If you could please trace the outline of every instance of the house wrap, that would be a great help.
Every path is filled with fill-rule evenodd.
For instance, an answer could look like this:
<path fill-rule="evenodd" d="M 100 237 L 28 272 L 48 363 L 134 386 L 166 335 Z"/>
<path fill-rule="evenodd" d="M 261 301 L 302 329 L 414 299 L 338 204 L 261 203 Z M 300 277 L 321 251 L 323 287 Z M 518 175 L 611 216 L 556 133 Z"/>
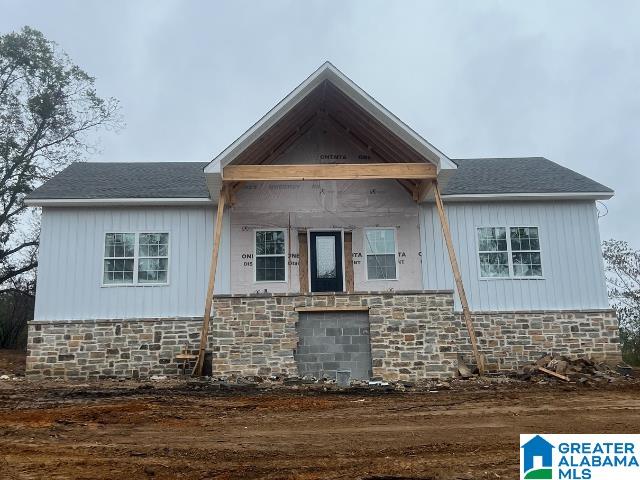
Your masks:
<path fill-rule="evenodd" d="M 216 376 L 245 375 L 306 375 L 335 377 L 340 372 L 362 379 L 411 380 L 455 375 L 459 358 L 493 371 L 514 369 L 545 354 L 586 355 L 605 360 L 620 359 L 617 318 L 608 305 L 595 201 L 612 198 L 613 190 L 542 157 L 451 159 L 415 132 L 327 62 L 211 162 L 74 163 L 26 197 L 29 205 L 43 208 L 35 314 L 29 325 L 27 375 L 76 379 L 179 374 L 185 352 L 206 359 L 205 370 Z"/>

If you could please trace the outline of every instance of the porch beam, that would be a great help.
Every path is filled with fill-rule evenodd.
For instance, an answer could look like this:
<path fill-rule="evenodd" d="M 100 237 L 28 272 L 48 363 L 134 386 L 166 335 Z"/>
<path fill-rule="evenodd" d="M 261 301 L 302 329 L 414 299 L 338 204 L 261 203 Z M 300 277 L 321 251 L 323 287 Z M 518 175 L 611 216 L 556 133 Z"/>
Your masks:
<path fill-rule="evenodd" d="M 223 168 L 223 181 L 278 181 L 335 180 L 380 179 L 435 179 L 437 176 L 436 165 L 424 163 L 370 163 L 368 164 L 325 164 L 303 165 L 229 165 Z"/>
<path fill-rule="evenodd" d="M 433 182 L 434 192 L 436 204 L 445 241 L 457 289 L 461 302 L 463 313 L 463 317 L 465 321 L 471 343 L 474 356 L 480 374 L 483 375 L 485 371 L 484 358 L 480 353 L 478 349 L 476 336 L 466 295 L 453 244 L 447 217 L 445 212 L 444 207 L 437 182 Z"/>
<path fill-rule="evenodd" d="M 198 355 L 193 372 L 193 376 L 201 376 L 202 374 L 205 352 L 207 344 L 209 327 L 211 315 L 213 295 L 214 291 L 217 268 L 221 239 L 221 235 L 225 204 L 229 195 L 229 187 L 225 184 L 221 190 L 219 195 L 215 226 L 213 248 L 211 258 L 208 286 L 205 302 L 205 306 L 200 336 L 200 342 Z"/>

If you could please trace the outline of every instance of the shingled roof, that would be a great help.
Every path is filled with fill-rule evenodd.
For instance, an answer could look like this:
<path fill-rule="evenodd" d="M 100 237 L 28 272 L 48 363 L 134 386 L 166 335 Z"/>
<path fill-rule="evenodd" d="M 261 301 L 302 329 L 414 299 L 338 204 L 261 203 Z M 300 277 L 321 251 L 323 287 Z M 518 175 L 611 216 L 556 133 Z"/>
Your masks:
<path fill-rule="evenodd" d="M 542 157 L 525 157 L 523 158 L 500 158 L 456 159 L 452 160 L 457 164 L 458 168 L 451 176 L 442 193 L 448 195 L 492 194 L 527 193 L 606 193 L 613 194 L 613 190 L 591 179 L 547 159 Z"/>
<path fill-rule="evenodd" d="M 103 199 L 126 198 L 210 198 L 203 170 L 209 162 L 133 162 L 129 163 L 119 162 L 107 163 L 88 162 L 84 163 L 74 163 L 30 194 L 27 199 Z"/>
<path fill-rule="evenodd" d="M 37 200 L 106 199 L 208 199 L 209 195 L 203 170 L 208 162 L 177 162 L 95 163 L 74 163 L 30 194 L 27 199 L 37 204 Z M 573 171 L 541 157 L 523 158 L 491 158 L 454 160 L 459 169 L 453 171 L 443 191 L 443 195 L 493 195 L 527 193 L 538 194 L 598 193 L 613 194 L 611 189 Z"/>

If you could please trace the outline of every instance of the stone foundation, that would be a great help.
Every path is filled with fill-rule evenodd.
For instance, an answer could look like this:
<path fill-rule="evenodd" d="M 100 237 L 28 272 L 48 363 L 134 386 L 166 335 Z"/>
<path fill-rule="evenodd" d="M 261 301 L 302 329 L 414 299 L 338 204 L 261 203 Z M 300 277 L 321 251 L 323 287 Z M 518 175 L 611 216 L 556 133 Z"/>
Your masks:
<path fill-rule="evenodd" d="M 494 312 L 474 313 L 473 319 L 480 349 L 485 356 L 489 370 L 513 370 L 520 366 L 529 364 L 545 354 L 564 355 L 572 357 L 589 356 L 596 360 L 616 363 L 622 361 L 621 354 L 618 321 L 614 310 Z M 464 353 L 465 360 L 472 362 L 472 354 L 464 321 L 461 314 L 456 314 L 455 327 L 457 331 L 448 336 L 442 335 L 441 341 Z"/>
<path fill-rule="evenodd" d="M 372 372 L 374 378 L 414 381 L 425 378 L 446 378 L 456 374 L 458 353 L 470 364 L 473 360 L 465 326 L 460 314 L 453 311 L 453 293 L 449 291 L 420 291 L 343 294 L 291 294 L 215 296 L 208 343 L 214 376 L 243 375 L 299 375 L 294 355 L 299 346 L 297 327 L 301 307 L 363 308 L 368 311 Z M 201 318 L 116 319 L 69 321 L 34 321 L 29 324 L 27 375 L 76 379 L 116 377 L 143 377 L 155 374 L 177 375 L 183 363 L 174 357 L 185 348 L 195 352 L 198 347 Z M 491 370 L 510 370 L 531 362 L 546 352 L 576 356 L 586 355 L 605 360 L 618 361 L 620 357 L 617 318 L 612 310 L 592 311 L 518 312 L 496 312 L 474 313 L 474 321 L 480 347 Z"/>

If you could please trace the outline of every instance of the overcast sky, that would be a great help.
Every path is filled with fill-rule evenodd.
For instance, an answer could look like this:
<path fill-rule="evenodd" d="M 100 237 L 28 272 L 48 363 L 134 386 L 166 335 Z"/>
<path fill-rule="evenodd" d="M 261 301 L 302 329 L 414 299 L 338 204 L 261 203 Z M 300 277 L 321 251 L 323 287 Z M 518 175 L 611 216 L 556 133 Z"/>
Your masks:
<path fill-rule="evenodd" d="M 640 249 L 640 1 L 415 1 L 186 1 L 46 1 L 0 0 L 0 34 L 30 25 L 61 45 L 75 62 L 96 77 L 100 94 L 119 98 L 127 126 L 120 134 L 102 133 L 102 149 L 88 161 L 207 161 L 216 155 L 325 61 L 330 60 L 354 81 L 451 158 L 494 156 L 544 156 L 601 182 L 617 191 L 613 200 L 606 202 L 609 212 L 601 221 L 602 238 L 624 238 Z"/>

